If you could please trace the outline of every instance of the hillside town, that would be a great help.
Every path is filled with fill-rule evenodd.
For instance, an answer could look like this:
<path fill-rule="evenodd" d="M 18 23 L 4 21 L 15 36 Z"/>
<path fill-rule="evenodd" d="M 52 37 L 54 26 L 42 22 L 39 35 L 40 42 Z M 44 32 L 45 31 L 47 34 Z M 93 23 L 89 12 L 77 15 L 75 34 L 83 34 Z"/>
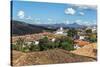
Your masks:
<path fill-rule="evenodd" d="M 39 43 L 39 39 L 42 39 L 44 37 L 48 37 L 48 39 L 49 39 L 53 42 L 58 38 L 56 37 L 63 36 L 68 36 L 68 31 L 67 33 L 68 29 L 64 30 L 63 27 L 60 27 L 57 31 L 51 32 L 45 32 L 36 34 L 32 34 L 20 36 L 16 36 L 12 37 L 12 43 L 16 43 L 16 42 L 18 39 L 19 38 L 25 39 L 25 42 L 29 44 L 33 42 L 34 42 L 34 44 L 38 45 Z M 97 34 L 96 30 L 97 31 L 96 27 L 90 28 L 89 29 L 88 27 L 84 30 L 80 29 L 78 30 L 77 34 L 76 34 L 71 38 L 73 38 L 75 43 L 74 46 L 75 49 L 80 48 L 91 43 L 89 41 L 87 38 L 89 37 L 85 30 L 92 30 L 91 31 L 89 34 L 90 36 L 90 34 L 94 36 L 96 39 L 97 37 L 96 32 Z"/>
<path fill-rule="evenodd" d="M 77 55 L 89 57 L 94 59 L 96 59 L 91 61 L 93 61 L 97 60 L 97 39 L 96 41 L 97 37 L 96 30 L 98 29 L 94 28 L 87 28 L 83 30 L 84 29 L 77 29 L 77 34 L 74 33 L 74 35 L 69 36 L 70 32 L 71 34 L 73 30 L 69 31 L 71 29 L 65 29 L 62 27 L 60 27 L 60 28 L 53 32 L 46 32 L 46 31 L 41 33 L 33 34 L 18 36 L 13 36 L 12 39 L 12 44 L 13 52 L 15 58 L 18 58 L 17 55 L 15 54 L 22 55 L 23 53 L 20 54 L 20 52 L 25 52 L 26 53 L 31 51 L 32 52 L 42 51 L 36 46 L 39 46 L 43 44 L 40 44 L 44 42 L 45 45 L 49 45 L 50 47 L 50 44 L 52 48 L 48 49 L 43 49 L 43 51 L 55 50 L 59 51 L 59 50 L 62 51 L 61 48 L 66 50 L 65 51 L 65 52 L 67 51 L 73 54 L 76 54 Z M 68 48 L 62 48 L 61 46 L 60 50 L 59 48 L 59 44 L 58 46 L 59 43 L 55 43 L 57 42 L 65 40 L 66 44 L 65 42 L 65 46 L 67 43 L 68 46 L 67 41 L 67 39 L 68 41 L 70 37 L 71 38 L 73 42 L 73 49 L 72 47 L 64 46 L 65 47 L 69 47 Z M 20 61 L 21 59 L 17 62 L 18 59 L 16 60 L 15 61 L 13 57 L 13 62 L 12 60 L 13 65 L 23 65 L 18 63 L 21 62 L 23 61 Z M 44 38 L 46 38 L 44 37 L 48 38 L 49 42 L 48 40 L 48 44 L 45 40 L 42 39 Z M 87 37 L 93 37 L 93 40 L 91 40 Z M 70 61 L 65 61 L 64 59 L 64 62 L 72 62 L 72 60 Z M 19 46 L 15 47 L 13 45 L 17 45 Z M 17 49 L 15 48 L 19 48 L 22 47 L 21 49 Z M 87 30 L 91 30 L 89 31 L 87 33 Z M 43 41 L 41 43 L 41 38 Z M 19 52 L 15 52 L 17 51 L 15 50 L 19 51 L 21 51 Z M 48 57 L 50 56 L 47 53 Z M 69 46 L 71 45 L 69 42 Z M 27 50 L 29 49 L 31 48 L 31 50 Z M 78 59 L 76 62 L 79 61 Z M 46 65 L 45 61 L 44 62 L 44 65 L 45 63 Z M 49 63 L 51 62 L 46 61 Z M 88 60 L 89 59 L 85 60 L 88 61 Z M 70 48 L 71 49 L 67 49 L 69 48 Z M 63 60 L 58 60 L 61 61 Z M 39 60 L 38 63 L 40 62 Z M 60 41 L 59 39 L 60 37 Z M 24 43 L 23 41 L 24 39 Z M 45 47 L 44 45 L 43 47 Z M 42 59 L 41 57 L 40 59 Z M 33 59 L 32 61 L 34 61 Z M 27 62 L 29 62 L 28 60 Z M 42 60 L 41 62 L 42 62 L 43 62 Z M 42 65 L 43 63 L 41 63 Z M 23 46 L 20 46 L 21 45 Z M 43 53 L 44 55 L 44 52 Z"/>

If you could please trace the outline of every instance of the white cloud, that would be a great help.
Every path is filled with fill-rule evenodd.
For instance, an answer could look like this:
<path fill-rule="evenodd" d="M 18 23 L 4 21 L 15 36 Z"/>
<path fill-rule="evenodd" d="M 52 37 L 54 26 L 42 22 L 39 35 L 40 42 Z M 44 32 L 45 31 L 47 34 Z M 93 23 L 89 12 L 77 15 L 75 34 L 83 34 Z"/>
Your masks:
<path fill-rule="evenodd" d="M 48 23 L 49 24 L 53 22 L 54 23 L 53 19 L 49 18 L 47 19 Z"/>
<path fill-rule="evenodd" d="M 82 24 L 82 20 L 79 19 L 75 21 L 76 23 L 81 24 Z"/>
<path fill-rule="evenodd" d="M 69 20 L 65 20 L 64 22 L 65 24 L 69 24 L 70 23 Z"/>
<path fill-rule="evenodd" d="M 90 22 L 86 21 L 84 21 L 79 19 L 75 21 L 77 23 L 81 25 L 90 25 Z"/>
<path fill-rule="evenodd" d="M 91 9 L 96 10 L 97 8 L 97 6 L 95 5 L 71 5 L 74 7 L 78 7 L 80 9 Z"/>
<path fill-rule="evenodd" d="M 22 19 L 26 16 L 25 15 L 24 11 L 20 10 L 17 15 L 20 19 Z"/>
<path fill-rule="evenodd" d="M 48 21 L 52 21 L 52 19 L 50 18 L 48 18 Z"/>
<path fill-rule="evenodd" d="M 86 6 L 78 6 L 79 9 L 88 9 L 88 7 Z"/>
<path fill-rule="evenodd" d="M 88 26 L 94 24 L 89 21 L 82 21 L 82 24 Z"/>
<path fill-rule="evenodd" d="M 91 23 L 87 21 L 82 22 L 86 25 L 91 25 Z"/>
<path fill-rule="evenodd" d="M 80 22 L 82 21 L 78 19 L 77 21 L 76 19 L 76 22 Z"/>
<path fill-rule="evenodd" d="M 91 6 L 93 5 L 88 5 L 84 6 L 80 6 L 79 8 L 86 9 L 91 9 L 96 10 L 97 8 L 97 6 L 93 6 L 95 5 Z"/>
<path fill-rule="evenodd" d="M 40 18 L 35 18 L 35 21 L 40 21 Z"/>
<path fill-rule="evenodd" d="M 79 12 L 80 15 L 84 15 L 84 13 L 83 12 Z"/>
<path fill-rule="evenodd" d="M 82 25 L 87 25 L 85 26 L 94 25 L 92 24 L 96 25 L 97 24 L 93 22 L 91 23 L 90 21 L 86 21 L 79 19 L 74 21 L 77 22 L 75 23 Z"/>
<path fill-rule="evenodd" d="M 73 15 L 77 12 L 72 8 L 67 8 L 66 10 L 65 8 L 65 13 L 71 15 Z"/>
<path fill-rule="evenodd" d="M 33 17 L 29 16 L 25 19 L 32 20 L 32 18 Z"/>
<path fill-rule="evenodd" d="M 41 24 L 40 18 L 35 18 L 34 21 L 36 24 Z"/>

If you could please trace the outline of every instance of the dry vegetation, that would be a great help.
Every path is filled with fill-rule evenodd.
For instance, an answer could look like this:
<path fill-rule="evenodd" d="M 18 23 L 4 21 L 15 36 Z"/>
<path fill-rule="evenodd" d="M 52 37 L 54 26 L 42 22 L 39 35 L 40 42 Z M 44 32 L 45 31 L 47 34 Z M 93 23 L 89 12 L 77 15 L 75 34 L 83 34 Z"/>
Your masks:
<path fill-rule="evenodd" d="M 71 51 L 72 53 L 80 55 L 85 56 L 91 57 L 96 59 L 97 57 L 97 44 L 96 43 L 93 43 L 89 44 L 81 48 L 76 49 L 78 50 Z"/>
<path fill-rule="evenodd" d="M 61 49 L 50 49 L 52 50 L 42 51 L 35 52 L 25 53 L 17 51 L 13 51 L 12 54 L 12 65 L 16 66 L 23 65 L 31 65 L 46 64 L 50 64 L 63 63 L 67 63 L 78 62 L 82 62 L 95 61 L 94 59 L 89 57 L 83 56 L 78 55 L 71 53 L 68 51 Z"/>

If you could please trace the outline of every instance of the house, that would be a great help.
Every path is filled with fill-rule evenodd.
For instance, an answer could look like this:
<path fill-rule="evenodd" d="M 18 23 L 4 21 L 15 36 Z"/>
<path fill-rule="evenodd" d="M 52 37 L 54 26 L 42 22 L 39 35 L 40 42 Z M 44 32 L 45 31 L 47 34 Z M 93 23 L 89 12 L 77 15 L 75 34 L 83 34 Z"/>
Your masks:
<path fill-rule="evenodd" d="M 34 44 L 37 45 L 39 44 L 39 41 L 34 41 Z"/>
<path fill-rule="evenodd" d="M 74 35 L 73 39 L 75 39 L 73 40 L 79 39 L 80 36 L 78 35 Z"/>
<path fill-rule="evenodd" d="M 76 49 L 80 48 L 80 46 L 76 44 L 74 44 L 74 48 Z"/>
<path fill-rule="evenodd" d="M 92 33 L 96 33 L 97 30 L 96 27 L 93 27 L 92 29 Z"/>
<path fill-rule="evenodd" d="M 84 40 L 86 36 L 84 35 L 74 35 L 73 39 L 75 40 L 79 39 L 80 40 Z"/>
<path fill-rule="evenodd" d="M 79 36 L 80 41 L 81 40 L 84 40 L 85 38 L 85 36 L 81 36 L 83 35 Z"/>
<path fill-rule="evenodd" d="M 54 38 L 50 40 L 53 42 L 55 42 L 56 39 Z"/>
<path fill-rule="evenodd" d="M 26 42 L 29 47 L 33 42 L 34 45 L 38 45 L 39 43 L 39 41 L 37 40 L 33 40 L 35 41 L 30 41 Z"/>
<path fill-rule="evenodd" d="M 76 49 L 79 48 L 83 47 L 84 46 L 89 44 L 89 42 L 81 40 L 74 40 L 75 43 L 74 46 Z"/>
<path fill-rule="evenodd" d="M 29 47 L 32 42 L 30 41 L 28 42 L 26 42 Z"/>

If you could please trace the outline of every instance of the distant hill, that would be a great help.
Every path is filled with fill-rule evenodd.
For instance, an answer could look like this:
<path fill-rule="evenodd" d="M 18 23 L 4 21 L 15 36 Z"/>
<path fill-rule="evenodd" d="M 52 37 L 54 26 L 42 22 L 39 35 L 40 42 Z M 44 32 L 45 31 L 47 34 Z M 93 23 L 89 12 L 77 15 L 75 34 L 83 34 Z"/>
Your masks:
<path fill-rule="evenodd" d="M 62 49 L 50 49 L 52 50 L 43 51 L 35 52 L 25 53 L 17 51 L 14 51 L 13 49 L 12 56 L 12 64 L 13 66 L 17 66 L 24 65 L 22 66 L 27 65 L 33 65 L 48 64 L 52 64 L 65 63 L 69 63 L 84 62 L 91 62 L 89 61 L 93 62 L 91 61 L 97 61 L 95 59 L 85 56 L 74 54 Z"/>
<path fill-rule="evenodd" d="M 43 32 L 44 30 L 48 31 L 52 31 L 56 29 L 50 29 L 42 26 L 30 24 L 24 22 L 13 20 L 11 22 L 12 25 L 11 26 L 12 33 L 11 31 L 12 35 L 19 35 L 30 34 Z"/>
<path fill-rule="evenodd" d="M 85 28 L 86 26 L 75 23 L 69 24 L 60 23 L 58 24 L 40 24 L 40 26 L 41 26 L 53 29 L 57 29 L 61 27 L 66 28 L 64 29 L 69 28 L 76 28 L 74 29 L 81 28 Z"/>
<path fill-rule="evenodd" d="M 36 24 L 38 25 L 34 24 L 30 24 L 20 21 L 12 20 L 11 23 L 12 23 L 11 27 L 12 33 L 11 31 L 12 35 L 19 35 L 30 34 L 43 32 L 45 30 L 46 31 L 50 31 L 48 32 L 54 31 L 61 27 L 66 28 L 64 29 L 69 28 L 76 28 L 74 29 L 82 28 L 86 28 L 86 26 L 77 24 L 78 23 L 66 24 L 62 23 L 56 24 Z"/>
<path fill-rule="evenodd" d="M 85 28 L 87 26 L 76 24 L 78 23 L 74 23 L 66 25 L 67 27 L 72 28 L 77 28 L 75 29 L 80 28 Z"/>

